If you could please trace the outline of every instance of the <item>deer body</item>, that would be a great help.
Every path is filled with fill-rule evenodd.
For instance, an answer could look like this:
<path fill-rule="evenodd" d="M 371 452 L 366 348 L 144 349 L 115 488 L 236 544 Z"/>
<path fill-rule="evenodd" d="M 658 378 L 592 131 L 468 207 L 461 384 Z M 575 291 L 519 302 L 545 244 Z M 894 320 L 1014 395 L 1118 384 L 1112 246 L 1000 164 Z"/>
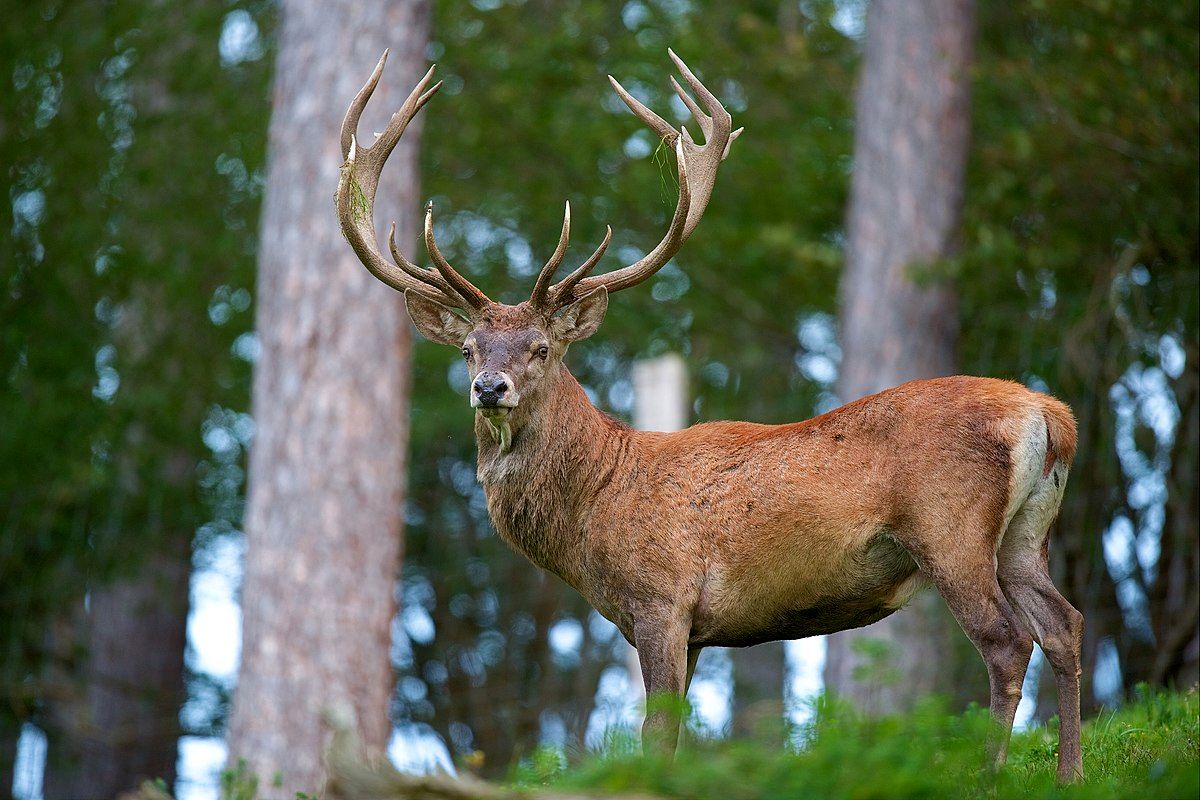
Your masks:
<path fill-rule="evenodd" d="M 911 554 L 967 545 L 996 553 L 1016 512 L 1032 498 L 1061 494 L 1068 468 L 1047 434 L 1046 414 L 1063 414 L 1059 401 L 1005 381 L 959 377 L 914 382 L 864 399 L 805 422 L 785 426 L 717 421 L 670 434 L 635 431 L 600 413 L 564 367 L 558 388 L 503 452 L 479 419 L 479 476 L 499 535 L 527 558 L 571 584 L 632 643 L 637 618 L 668 614 L 687 627 L 687 646 L 741 646 L 828 633 L 869 624 L 894 612 L 929 581 Z M 962 542 L 959 520 L 978 514 L 991 519 L 975 541 Z M 928 449 L 899 448 L 915 434 L 928 440 Z M 930 502 L 930 495 L 955 494 L 953 502 Z M 1057 444 L 1070 457 L 1073 441 Z"/>
<path fill-rule="evenodd" d="M 676 154 L 680 199 L 661 243 L 632 265 L 590 276 L 611 239 L 611 231 L 584 264 L 552 284 L 566 253 L 571 222 L 568 204 L 558 245 L 538 277 L 529 300 L 514 306 L 493 302 L 446 261 L 435 242 L 431 205 L 426 208 L 425 243 L 435 269 L 417 267 L 390 241 L 391 261 L 378 248 L 371 211 L 381 169 L 408 123 L 437 90 L 429 71 L 372 146 L 359 146 L 357 122 L 382 72 L 384 59 L 351 105 L 341 132 L 344 163 L 336 197 L 343 232 L 367 269 L 403 294 L 413 321 L 424 337 L 459 348 L 468 365 L 478 447 L 478 472 L 496 530 L 518 551 L 573 586 L 637 648 L 647 693 L 685 694 L 700 649 L 711 645 L 740 646 L 861 627 L 889 615 L 929 582 L 936 587 L 988 666 L 992 712 L 1006 735 L 993 748 L 1001 764 L 1035 639 L 1055 672 L 1061 717 L 1058 777 L 1081 777 L 1078 675 L 1083 618 L 1055 589 L 1048 572 L 1048 533 L 1061 501 L 1075 446 L 1075 420 L 1062 402 L 1010 382 L 967 376 L 914 381 L 843 406 L 811 420 L 783 426 L 715 421 L 670 434 L 634 431 L 595 409 L 562 361 L 570 344 L 594 334 L 603 319 L 610 293 L 636 285 L 663 267 L 691 235 L 710 197 L 717 171 L 739 133 L 717 98 L 671 53 L 695 99 L 672 78 L 673 87 L 703 133 L 704 144 L 665 121 L 611 80 L 619 96 Z M 679 723 L 664 714 L 650 714 L 642 730 L 673 749 Z"/>

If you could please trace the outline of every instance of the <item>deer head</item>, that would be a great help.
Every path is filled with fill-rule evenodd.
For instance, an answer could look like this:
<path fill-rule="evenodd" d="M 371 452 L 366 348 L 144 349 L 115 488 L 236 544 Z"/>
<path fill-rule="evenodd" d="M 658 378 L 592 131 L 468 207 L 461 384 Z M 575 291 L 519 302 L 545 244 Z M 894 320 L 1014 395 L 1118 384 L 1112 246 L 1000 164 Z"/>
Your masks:
<path fill-rule="evenodd" d="M 684 126 L 676 129 L 628 93 L 613 77 L 608 77 L 620 98 L 675 152 L 679 183 L 678 201 L 668 230 L 657 246 L 637 262 L 600 276 L 590 275 L 611 241 L 611 227 L 592 255 L 560 281 L 552 282 L 564 259 L 569 240 L 571 215 L 568 202 L 558 245 L 537 278 L 529 299 L 515 306 L 492 301 L 445 260 L 435 241 L 432 202 L 426 206 L 424 240 L 434 268 L 421 268 L 409 261 L 396 247 L 394 222 L 389 235 L 390 260 L 380 252 L 375 234 L 372 208 L 381 169 L 411 120 L 442 85 L 429 86 L 435 68 L 429 70 L 372 145 L 364 148 L 357 142 L 357 123 L 381 76 L 388 55 L 385 51 L 372 75 L 350 105 L 340 133 L 344 162 L 335 198 L 341 229 L 362 262 L 381 281 L 404 293 L 406 304 L 417 329 L 428 339 L 461 348 L 470 376 L 469 403 L 482 416 L 503 450 L 508 450 L 515 426 L 536 408 L 538 398 L 553 386 L 569 343 L 591 336 L 602 322 L 610 293 L 639 284 L 665 266 L 695 229 L 711 195 L 718 167 L 742 129 L 731 130 L 731 118 L 717 99 L 672 51 L 668 53 L 698 100 L 689 95 L 672 76 L 671 84 L 700 127 L 705 142 L 698 145 Z"/>

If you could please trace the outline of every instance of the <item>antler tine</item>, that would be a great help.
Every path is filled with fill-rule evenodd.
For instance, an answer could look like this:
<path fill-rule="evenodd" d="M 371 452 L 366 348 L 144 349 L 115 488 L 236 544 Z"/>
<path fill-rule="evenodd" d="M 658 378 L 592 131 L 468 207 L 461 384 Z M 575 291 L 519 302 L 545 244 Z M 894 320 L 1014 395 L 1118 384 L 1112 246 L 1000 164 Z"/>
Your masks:
<path fill-rule="evenodd" d="M 728 153 L 730 144 L 742 131 L 732 132 L 732 119 L 717 99 L 674 52 L 669 50 L 669 55 L 697 99 L 692 98 L 673 77 L 670 84 L 698 123 L 704 136 L 703 145 L 695 142 L 685 127 L 674 128 L 635 98 L 609 75 L 615 91 L 638 118 L 675 149 L 679 178 L 679 199 L 668 230 L 657 246 L 636 263 L 602 275 L 578 278 L 573 274 L 549 290 L 549 295 L 559 307 L 601 286 L 612 292 L 635 285 L 645 280 L 667 264 L 695 229 L 709 201 L 720 163 Z"/>
<path fill-rule="evenodd" d="M 708 115 L 696 104 L 694 100 L 679 84 L 673 76 L 669 79 L 674 90 L 700 125 L 702 133 L 707 141 L 712 134 L 712 128 L 713 118 Z M 744 131 L 744 127 L 740 127 L 731 132 L 722 155 L 722 161 L 727 157 L 731 145 Z M 680 129 L 686 135 L 686 129 Z"/>
<path fill-rule="evenodd" d="M 430 200 L 426 205 L 424 236 L 427 250 L 437 270 L 449 286 L 475 311 L 481 310 L 491 303 L 490 299 L 454 269 L 446 260 L 440 251 L 435 241 L 433 225 L 433 204 Z"/>
<path fill-rule="evenodd" d="M 728 114 L 713 93 L 704 86 L 680 57 L 669 47 L 667 53 L 690 87 L 699 97 L 715 120 L 723 116 L 728 118 Z"/>
<path fill-rule="evenodd" d="M 551 279 L 561 264 L 566 252 L 569 241 L 571 214 L 569 199 L 565 204 L 564 217 L 560 238 L 555 250 L 538 275 L 530 300 L 531 305 L 538 307 L 545 305 L 547 294 Z"/>
<path fill-rule="evenodd" d="M 703 147 L 696 145 L 685 128 L 681 128 L 685 144 L 685 150 L 693 162 L 692 174 L 696 181 L 692 206 L 683 237 L 688 238 L 694 230 L 707 206 L 715 180 L 715 174 L 721 161 L 726 157 L 731 141 L 732 118 L 716 97 L 694 74 L 682 59 L 669 48 L 669 56 L 689 87 L 707 110 L 707 114 L 700 112 L 695 103 L 684 101 L 700 126 L 705 139 Z M 673 79 L 674 87 L 681 97 L 686 95 Z"/>
<path fill-rule="evenodd" d="M 395 242 L 396 223 L 393 221 L 389 233 L 389 248 L 394 260 L 407 274 L 437 291 L 457 298 L 457 293 L 445 281 L 438 272 L 427 268 L 421 268 L 409 261 L 398 249 Z"/>
<path fill-rule="evenodd" d="M 573 290 L 580 281 L 589 274 L 603 256 L 611 241 L 612 235 L 612 226 L 606 226 L 606 233 L 604 239 L 594 252 L 584 263 L 556 285 L 553 292 L 546 300 L 543 307 L 554 310 L 568 303 L 574 299 Z"/>
<path fill-rule="evenodd" d="M 459 276 L 462 286 L 447 281 L 444 276 L 432 270 L 419 268 L 401 254 L 396 246 L 394 223 L 389 235 L 389 248 L 396 263 L 392 263 L 380 252 L 373 221 L 374 201 L 382 168 L 400 140 L 408 124 L 441 87 L 441 82 L 429 87 L 434 71 L 433 66 L 414 87 L 400 108 L 391 117 L 385 129 L 369 147 L 358 143 L 356 132 L 361 116 L 380 80 L 388 55 L 385 50 L 369 78 L 350 103 L 342 124 L 339 139 L 345 161 L 341 169 L 335 202 L 341 229 L 356 254 L 369 271 L 384 283 L 400 291 L 411 289 L 446 305 L 476 311 L 481 307 L 479 298 L 489 303 L 481 292 Z"/>
<path fill-rule="evenodd" d="M 427 102 L 436 94 L 443 84 L 441 80 L 427 90 L 425 88 L 433 78 L 436 65 L 432 65 L 426 73 L 409 94 L 404 103 L 390 118 L 386 127 L 372 146 L 372 150 L 378 149 L 378 156 L 381 162 L 387 159 L 398 143 L 406 127 Z"/>
<path fill-rule="evenodd" d="M 701 109 L 694 100 L 680 85 L 674 76 L 670 76 L 670 81 L 672 88 L 700 125 L 703 135 L 707 137 L 711 128 L 712 118 Z"/>
<path fill-rule="evenodd" d="M 714 135 L 713 130 L 714 117 L 710 116 L 701 109 L 695 101 L 680 85 L 673 75 L 670 80 L 673 89 L 699 124 L 706 141 Z M 669 49 L 671 56 L 685 74 L 685 78 L 698 94 L 702 93 L 713 100 L 719 107 L 719 101 L 699 82 L 682 61 Z M 744 131 L 744 127 L 739 127 L 728 134 L 728 139 L 721 157 L 723 161 L 728 155 L 730 146 Z M 718 118 L 723 119 L 729 116 L 722 107 Z M 685 135 L 687 130 L 681 129 Z"/>
<path fill-rule="evenodd" d="M 691 202 L 691 196 L 686 163 L 682 155 L 682 139 L 677 139 L 676 146 L 679 180 L 679 199 L 668 230 L 660 242 L 648 253 L 635 263 L 605 274 L 579 279 L 573 288 L 566 286 L 568 278 L 551 288 L 550 293 L 562 305 L 587 294 L 602 285 L 607 287 L 610 293 L 636 285 L 652 275 L 664 266 L 679 249 L 685 239 L 684 232 Z"/>
<path fill-rule="evenodd" d="M 340 132 L 340 142 L 343 159 L 347 159 L 350 154 L 358 124 L 364 109 L 378 84 L 388 57 L 390 50 L 385 49 L 371 75 L 369 79 L 354 97 L 343 120 Z"/>
<path fill-rule="evenodd" d="M 666 141 L 669 145 L 673 145 L 680 134 L 666 121 L 631 95 L 613 76 L 609 74 L 608 78 L 615 91 L 635 115 L 639 118 L 658 134 L 659 138 Z"/>

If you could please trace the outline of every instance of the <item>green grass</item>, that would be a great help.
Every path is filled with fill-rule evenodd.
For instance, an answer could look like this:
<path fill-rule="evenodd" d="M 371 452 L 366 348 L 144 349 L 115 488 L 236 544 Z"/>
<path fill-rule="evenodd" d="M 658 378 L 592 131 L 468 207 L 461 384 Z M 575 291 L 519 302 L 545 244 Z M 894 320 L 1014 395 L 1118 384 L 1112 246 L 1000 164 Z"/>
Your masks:
<path fill-rule="evenodd" d="M 991 724 L 985 710 L 973 709 L 962 715 L 947 714 L 941 704 L 932 700 L 910 715 L 867 721 L 844 708 L 823 704 L 817 708 L 817 723 L 801 731 L 778 731 L 759 741 L 716 741 L 691 738 L 673 763 L 663 758 L 639 756 L 629 740 L 614 736 L 604 751 L 565 768 L 559 756 L 546 753 L 529 759 L 514 777 L 518 787 L 575 790 L 601 794 L 642 792 L 662 797 L 704 800 L 766 800 L 800 798 L 859 800 L 918 798 L 1133 798 L 1200 798 L 1200 700 L 1195 689 L 1187 693 L 1141 692 L 1136 700 L 1116 711 L 1108 711 L 1085 724 L 1082 740 L 1086 780 L 1078 786 L 1057 786 L 1055 781 L 1057 722 L 1014 735 L 1007 767 L 995 774 L 984 768 L 984 743 Z M 779 745 L 789 735 L 803 742 L 798 748 Z"/>

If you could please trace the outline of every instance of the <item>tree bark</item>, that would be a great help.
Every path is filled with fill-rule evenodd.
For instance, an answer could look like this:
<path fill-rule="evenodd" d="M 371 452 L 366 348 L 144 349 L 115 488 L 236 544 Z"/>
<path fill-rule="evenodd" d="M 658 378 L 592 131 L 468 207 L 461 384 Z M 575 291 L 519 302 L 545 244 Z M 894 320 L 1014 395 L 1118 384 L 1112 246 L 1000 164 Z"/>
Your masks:
<path fill-rule="evenodd" d="M 847 222 L 847 261 L 840 292 L 843 359 L 838 387 L 841 400 L 848 401 L 912 379 L 953 373 L 958 325 L 955 291 L 938 271 L 939 262 L 954 254 L 963 203 L 964 178 L 970 126 L 969 71 L 973 53 L 973 3 L 969 0 L 914 0 L 872 3 L 868 16 L 864 64 L 856 104 L 855 160 Z M 947 649 L 936 596 L 922 592 L 908 608 L 868 628 L 829 636 L 825 679 L 827 688 L 854 700 L 871 712 L 885 713 L 907 707 L 915 697 L 943 687 L 938 666 Z M 875 647 L 864 640 L 880 640 Z"/>
<path fill-rule="evenodd" d="M 252 399 L 257 430 L 250 461 L 246 526 L 248 548 L 242 594 L 244 625 L 242 662 L 228 736 L 230 760 L 245 758 L 273 798 L 320 792 L 324 782 L 323 755 L 329 739 L 318 716 L 323 709 L 345 706 L 354 710 L 360 738 L 369 748 L 383 750 L 390 733 L 389 707 L 394 683 L 389 654 L 399 565 L 407 437 L 409 327 L 400 296 L 368 274 L 342 239 L 332 201 L 342 159 L 337 138 L 343 114 L 386 46 L 391 48 L 390 66 L 358 130 L 361 137 L 382 129 L 424 70 L 430 5 L 422 0 L 383 2 L 289 0 L 283 3 L 263 215 L 257 307 L 261 354 L 255 373 Z M 392 155 L 377 217 L 398 222 L 397 242 L 408 251 L 416 239 L 418 120 Z"/>
<path fill-rule="evenodd" d="M 782 732 L 784 685 L 786 670 L 785 646 L 783 642 L 770 642 L 747 648 L 729 648 L 733 669 L 732 733 L 736 737 L 770 737 Z"/>
<path fill-rule="evenodd" d="M 148 558 L 137 576 L 91 592 L 87 610 L 80 613 L 80 628 L 86 652 L 79 677 L 63 687 L 65 693 L 49 700 L 48 760 L 43 791 L 46 800 L 105 800 L 135 788 L 148 779 L 163 779 L 169 786 L 174 782 L 180 729 L 179 714 L 185 691 L 183 672 L 189 592 L 191 532 L 175 537 L 163 551 Z"/>
<path fill-rule="evenodd" d="M 0 721 L 0 800 L 5 800 L 13 796 L 13 785 L 15 777 L 15 767 L 17 747 L 20 736 L 20 727 L 16 725 L 11 726 Z"/>

